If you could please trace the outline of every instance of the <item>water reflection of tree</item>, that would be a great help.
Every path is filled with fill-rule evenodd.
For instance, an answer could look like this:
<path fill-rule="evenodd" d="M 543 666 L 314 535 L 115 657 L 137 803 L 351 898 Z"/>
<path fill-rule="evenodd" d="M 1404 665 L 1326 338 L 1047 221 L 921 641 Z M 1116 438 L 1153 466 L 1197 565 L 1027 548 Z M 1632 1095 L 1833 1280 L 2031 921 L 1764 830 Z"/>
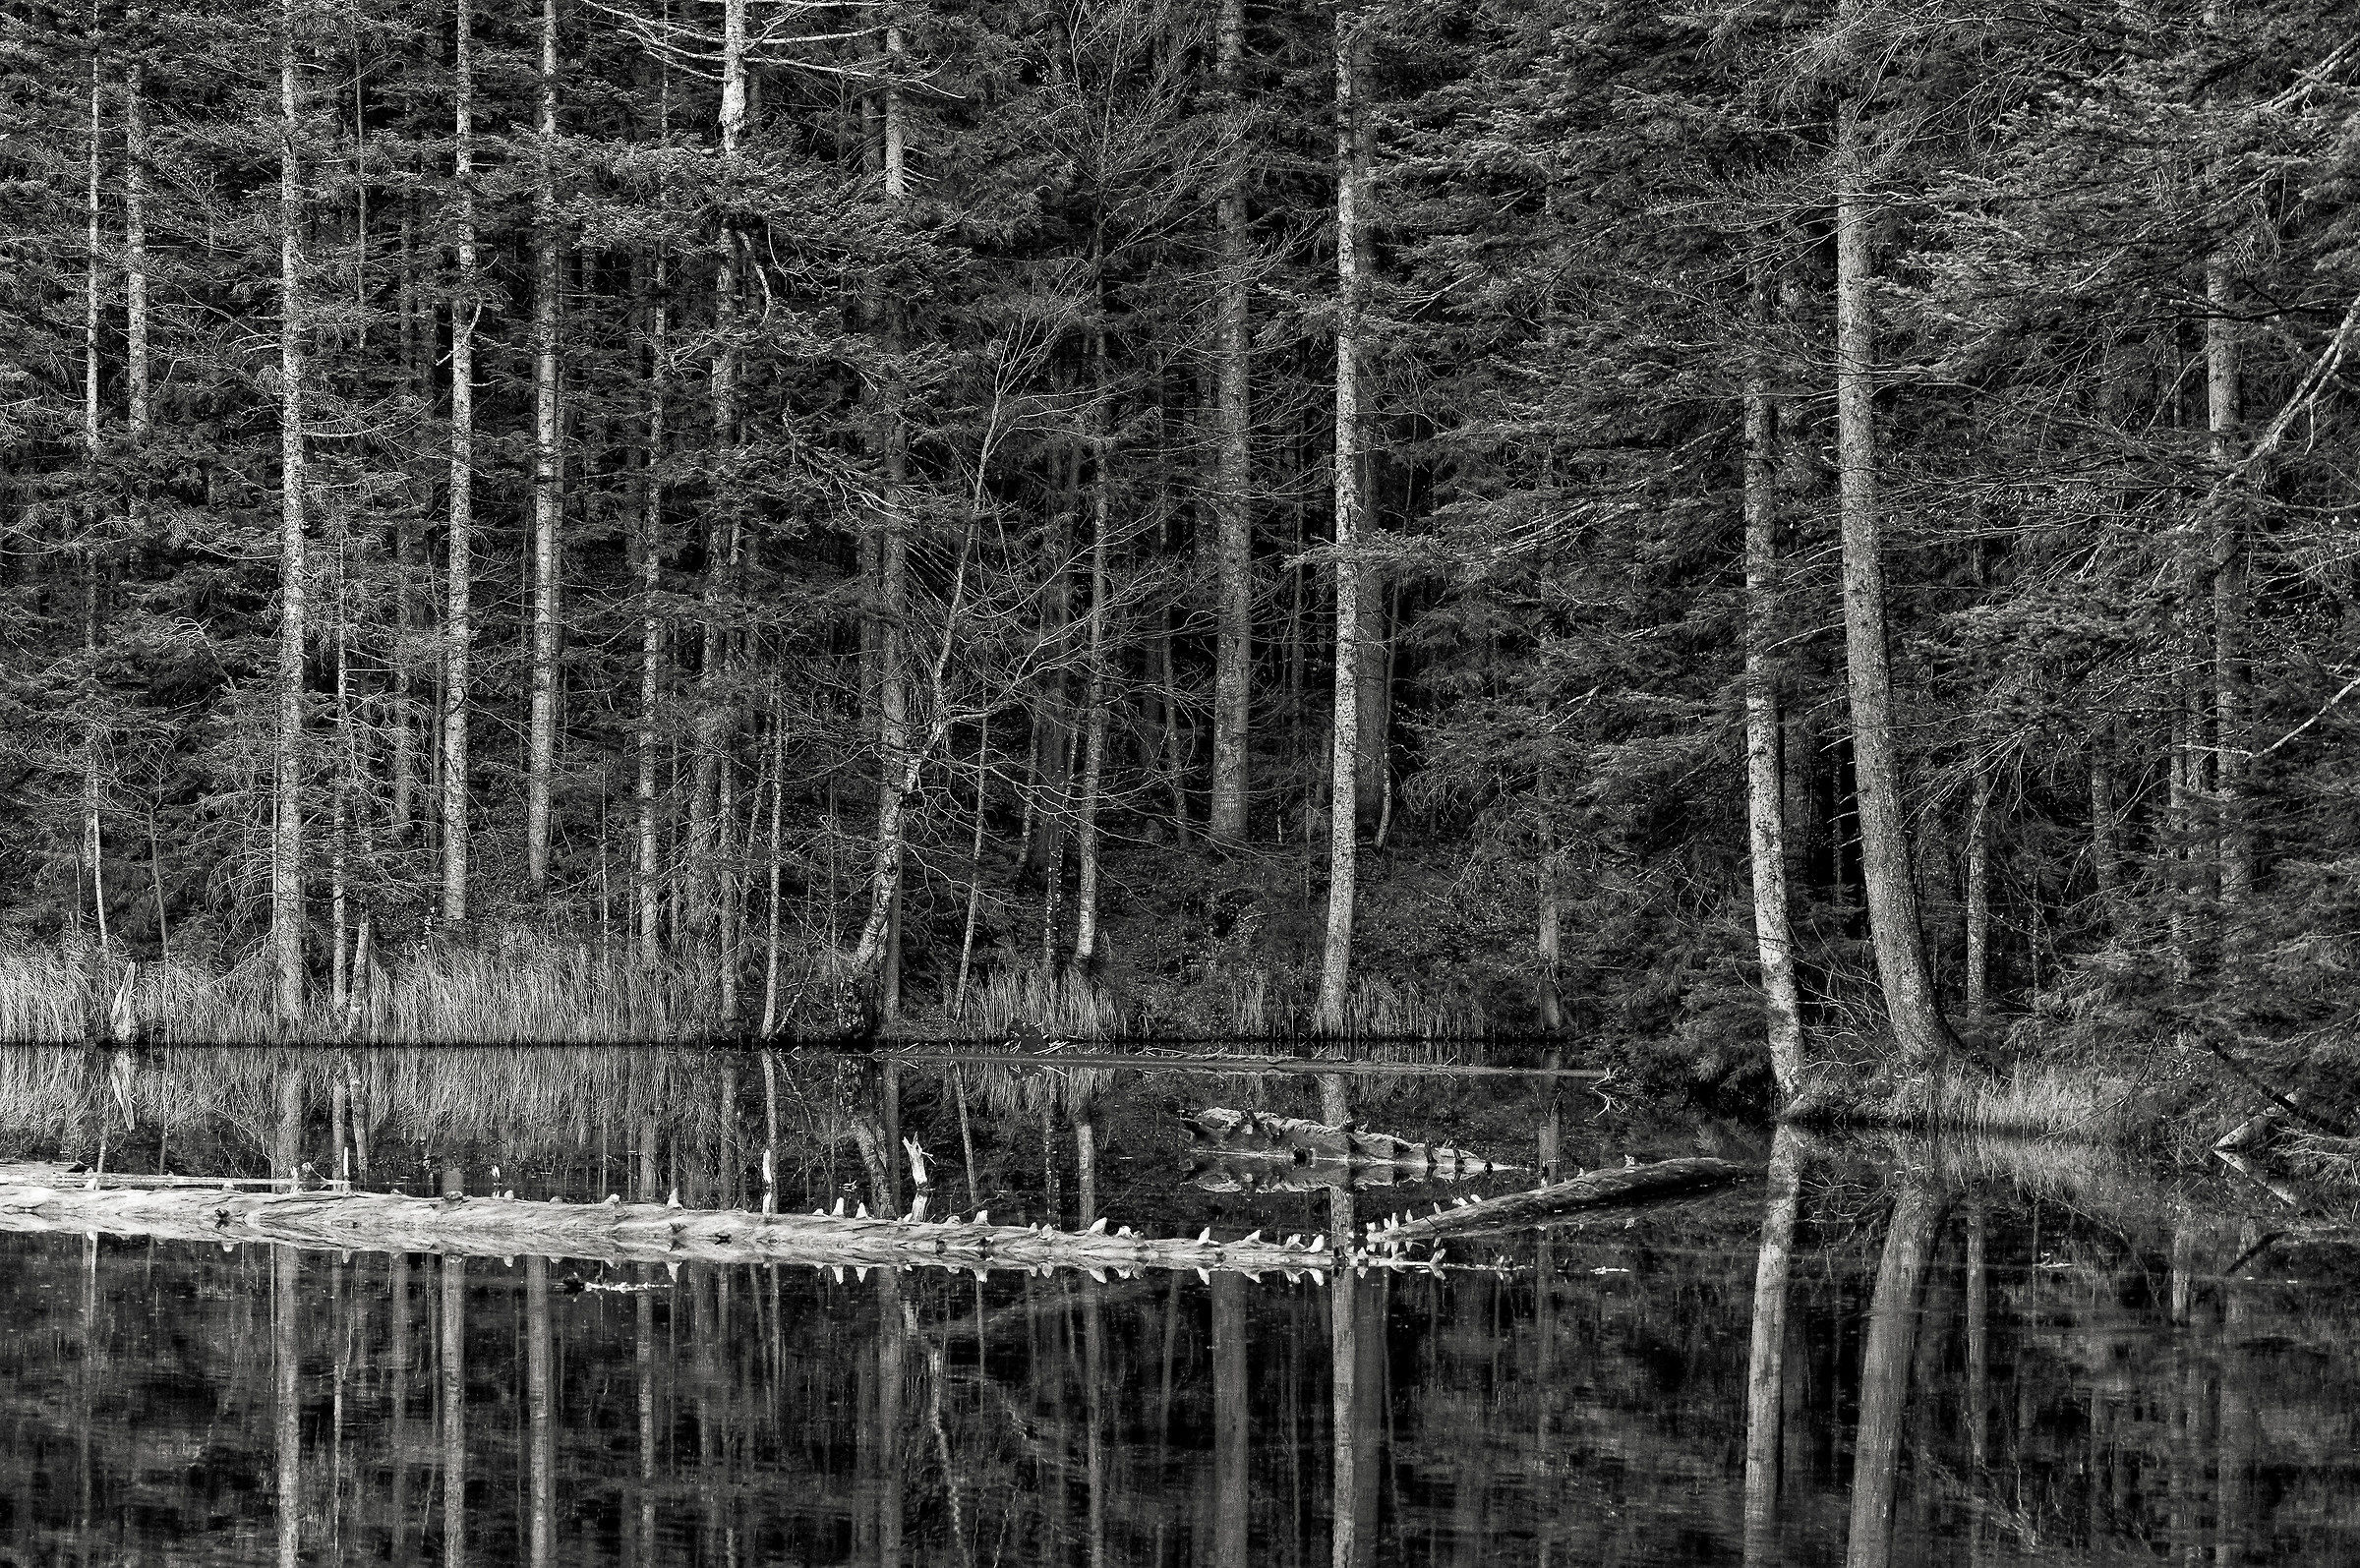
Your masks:
<path fill-rule="evenodd" d="M 1848 1568 L 1884 1568 L 1891 1562 L 1895 1493 L 1918 1322 L 1919 1303 L 1946 1202 L 1927 1172 L 1912 1166 L 1902 1173 L 1885 1238 L 1861 1353 L 1858 1423 L 1855 1443 Z"/>
<path fill-rule="evenodd" d="M 2283 1290 L 2284 1259 L 2221 1274 L 2256 1239 L 2193 1214 L 2141 1229 L 2124 1200 L 2097 1226 L 2051 1201 L 2035 1217 L 1976 1175 L 1956 1246 L 1912 1242 L 1927 1204 L 1836 1147 L 1798 1160 L 1794 1205 L 1701 1204 L 1549 1237 L 1541 1275 L 1278 1282 L 869 1275 L 865 1281 L 752 1268 L 583 1272 L 654 1291 L 567 1293 L 566 1266 L 312 1253 L 284 1271 L 272 1251 L 22 1238 L 0 1282 L 0 1463 L 29 1475 L 45 1453 L 55 1483 L 13 1499 L 34 1560 L 119 1559 L 168 1533 L 196 1558 L 266 1560 L 289 1520 L 303 1559 L 657 1563 L 777 1557 L 965 1565 L 992 1560 L 1188 1564 L 1530 1560 L 1724 1558 L 1812 1556 L 1830 1542 L 1907 1562 L 1942 1539 L 2004 1560 L 2102 1560 L 2164 1538 L 2223 1564 L 2352 1560 L 2360 1464 L 2338 1440 L 2360 1396 L 2360 1309 L 2333 1293 Z M 279 1515 L 272 1471 L 297 1455 L 295 1506 Z M 1844 1455 L 1856 1402 L 1872 1419 L 1856 1463 Z M 1956 1162 L 1917 1160 L 1938 1204 Z M 1785 1291 L 1765 1289 L 1765 1254 L 1784 1245 Z M 1872 1505 L 1881 1476 L 1886 1508 L 1849 1537 L 1855 1504 Z M 281 1441 L 291 1368 L 298 1444 Z M 2171 1326 L 2174 1225 L 2183 1323 Z M 89 1454 L 86 1514 L 72 1467 Z"/>

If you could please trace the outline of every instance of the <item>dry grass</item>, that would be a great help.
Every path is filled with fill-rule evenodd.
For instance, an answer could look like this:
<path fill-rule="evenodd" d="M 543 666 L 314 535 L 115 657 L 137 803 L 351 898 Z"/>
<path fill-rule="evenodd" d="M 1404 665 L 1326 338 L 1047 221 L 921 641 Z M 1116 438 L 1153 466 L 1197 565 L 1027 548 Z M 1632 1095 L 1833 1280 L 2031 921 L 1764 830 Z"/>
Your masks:
<path fill-rule="evenodd" d="M 521 927 L 494 930 L 480 947 L 425 950 L 387 970 L 369 1017 L 338 1014 L 321 986 L 293 1042 L 405 1044 L 623 1043 L 677 1038 L 693 1028 L 696 988 L 685 973 L 666 969 L 650 976 L 624 963 L 607 961 L 587 943 L 561 941 Z M 88 952 L 70 944 L 0 948 L 0 1041 L 67 1045 L 109 1034 L 166 1045 L 248 1044 L 287 1039 L 275 1016 L 270 974 L 260 953 L 219 973 L 192 963 L 92 962 Z"/>
<path fill-rule="evenodd" d="M 2121 1079 L 2102 1076 L 2093 1068 L 2019 1063 L 1998 1076 L 1953 1066 L 1939 1071 L 1922 1090 L 1922 1119 L 1929 1129 L 1948 1134 L 2018 1136 L 2033 1135 L 2106 1141 L 2122 1138 L 2131 1131 L 2131 1086 Z"/>
<path fill-rule="evenodd" d="M 1032 1023 L 1053 1038 L 1081 1040 L 1117 1039 L 1127 1033 L 1127 1020 L 1119 1001 L 1090 977 L 1063 970 L 1044 974 L 1038 967 L 1018 971 L 998 970 L 988 975 L 973 992 L 969 1008 L 957 1024 L 960 1033 L 980 1038 L 1005 1038 L 1017 1023 Z"/>

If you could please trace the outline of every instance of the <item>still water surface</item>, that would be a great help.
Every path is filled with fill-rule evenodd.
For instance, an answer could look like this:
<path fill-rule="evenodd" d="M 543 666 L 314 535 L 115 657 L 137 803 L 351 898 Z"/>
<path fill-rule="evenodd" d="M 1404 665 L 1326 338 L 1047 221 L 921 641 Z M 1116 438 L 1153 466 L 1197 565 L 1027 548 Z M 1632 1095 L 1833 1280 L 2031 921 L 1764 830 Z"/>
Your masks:
<path fill-rule="evenodd" d="M 2360 1318 L 2338 1251 L 2277 1243 L 2234 1199 L 2066 1150 L 1874 1149 L 1641 1123 L 1583 1115 L 1558 1121 L 1564 1166 L 1699 1151 L 1769 1160 L 1768 1181 L 1678 1205 L 1489 1240 L 1467 1253 L 1493 1268 L 1332 1281 L 874 1271 L 865 1279 L 775 1265 L 666 1269 L 0 1234 L 0 1539 L 11 1562 L 1099 1565 L 2148 1563 L 2360 1563 Z M 1146 1230 L 1317 1232 L 1455 1192 L 1510 1191 L 1530 1174 L 1375 1190 L 1241 1191 L 1236 1171 L 1196 1171 L 1168 1115 L 1116 1134 L 1093 1179 L 1103 1211 Z M 1503 1159 L 1535 1158 L 1534 1090 L 1514 1083 L 1466 1086 L 1450 1113 Z M 984 1199 L 1044 1213 L 1037 1149 L 979 1121 Z M 595 1201 L 598 1171 L 586 1156 L 534 1171 L 536 1189 Z M 1394 1132 L 1422 1133 L 1414 1093 L 1384 1107 Z M 964 1206 L 964 1173 L 937 1169 L 937 1207 Z M 910 1121 L 935 1149 L 960 1147 L 955 1124 Z"/>

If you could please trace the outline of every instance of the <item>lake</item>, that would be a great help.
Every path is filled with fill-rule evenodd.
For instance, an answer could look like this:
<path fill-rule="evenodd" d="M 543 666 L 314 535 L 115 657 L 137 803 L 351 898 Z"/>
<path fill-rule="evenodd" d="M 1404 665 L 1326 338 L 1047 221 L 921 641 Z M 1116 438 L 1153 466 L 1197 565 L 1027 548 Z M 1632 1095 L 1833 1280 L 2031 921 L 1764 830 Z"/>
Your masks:
<path fill-rule="evenodd" d="M 2360 1560 L 2360 1253 L 2287 1229 L 2263 1195 L 2065 1146 L 1827 1140 L 1700 1121 L 1657 1122 L 1573 1080 L 1356 1080 L 1342 1089 L 1369 1127 L 1459 1145 L 1525 1170 L 1347 1188 L 1302 1168 L 1194 1159 L 1176 1110 L 1235 1098 L 1316 1115 L 1309 1079 L 1121 1074 L 1046 1095 L 1021 1074 L 902 1068 L 879 1108 L 875 1067 L 788 1059 L 765 1080 L 749 1061 L 675 1058 L 665 1079 L 679 1102 L 536 1103 L 534 1128 L 498 1137 L 499 1108 L 480 1107 L 466 1148 L 424 1128 L 426 1091 L 338 1108 L 310 1090 L 299 1133 L 318 1159 L 329 1115 L 377 1118 L 374 1182 L 423 1184 L 450 1165 L 533 1194 L 591 1201 L 641 1174 L 697 1201 L 751 1192 L 780 1104 L 782 1203 L 864 1200 L 861 1149 L 832 1129 L 829 1095 L 927 1151 L 936 1213 L 981 1199 L 999 1218 L 1106 1215 L 1149 1232 L 1357 1233 L 1372 1217 L 1532 1186 L 1536 1173 L 1701 1151 L 1766 1165 L 1766 1178 L 1715 1193 L 1456 1245 L 1439 1272 L 1396 1268 L 1337 1279 L 820 1270 L 786 1265 L 620 1266 L 0 1231 L 0 1559 L 12 1562 L 1122 1565 L 2350 1563 Z M 266 1120 L 200 1106 L 147 1117 L 136 1094 L 110 1148 L 122 1166 L 202 1148 L 209 1173 L 261 1159 Z M 189 1098 L 201 1062 L 141 1068 Z M 646 1113 L 675 1131 L 654 1154 L 630 1141 Z M 593 1071 L 571 1052 L 544 1075 Z"/>

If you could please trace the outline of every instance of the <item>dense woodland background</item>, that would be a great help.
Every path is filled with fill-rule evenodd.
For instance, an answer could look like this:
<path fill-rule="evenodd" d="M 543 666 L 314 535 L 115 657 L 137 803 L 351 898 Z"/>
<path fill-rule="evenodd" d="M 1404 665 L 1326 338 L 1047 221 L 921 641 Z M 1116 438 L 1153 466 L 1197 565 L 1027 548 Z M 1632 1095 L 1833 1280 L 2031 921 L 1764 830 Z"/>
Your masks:
<path fill-rule="evenodd" d="M 1703 1079 L 1799 1081 L 1846 1040 L 1890 1040 L 1905 1063 L 1965 1044 L 2132 1067 L 2214 1052 L 2274 1083 L 2330 1073 L 2354 1009 L 2354 365 L 2360 64 L 2342 8 L 2308 3 L 2022 7 L 1378 4 L 670 1 L 10 6 L 5 23 L 5 597 L 0 597 L 0 894 L 17 962 L 107 977 L 131 958 L 265 975 L 279 1017 L 347 1016 L 439 953 L 553 955 L 662 992 L 675 1026 L 774 1029 L 940 1023 L 996 985 L 1002 1015 L 1133 1029 L 1539 1027 L 1661 1045 Z"/>

